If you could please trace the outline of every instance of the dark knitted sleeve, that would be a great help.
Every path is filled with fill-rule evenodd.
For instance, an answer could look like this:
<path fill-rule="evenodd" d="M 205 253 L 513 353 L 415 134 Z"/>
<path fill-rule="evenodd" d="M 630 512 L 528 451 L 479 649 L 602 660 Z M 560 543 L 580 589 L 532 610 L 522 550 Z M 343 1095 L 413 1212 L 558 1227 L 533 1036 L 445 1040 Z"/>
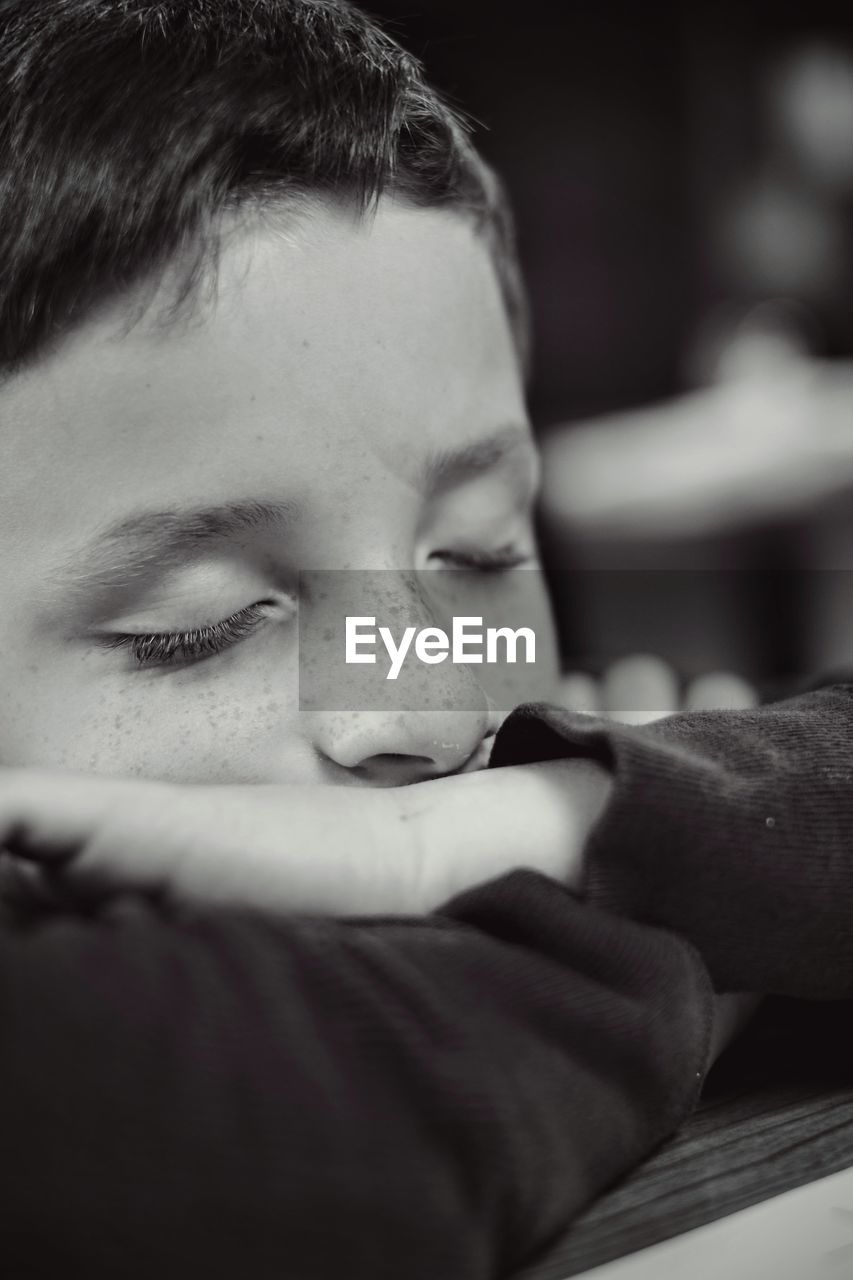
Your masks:
<path fill-rule="evenodd" d="M 504 724 L 493 753 L 493 765 L 577 756 L 595 758 L 613 770 L 615 785 L 610 802 L 587 842 L 586 896 L 591 903 L 644 922 L 673 929 L 690 939 L 703 955 L 718 990 L 742 990 L 814 998 L 853 998 L 853 685 L 844 682 L 750 711 L 683 713 L 637 728 L 543 706 L 522 707 Z"/>
<path fill-rule="evenodd" d="M 704 965 L 678 937 L 588 908 L 547 877 L 519 871 L 467 894 L 428 918 L 340 921 L 268 918 L 223 912 L 174 919 L 140 902 L 119 902 L 94 920 L 59 917 L 25 928 L 0 928 L 0 1239 L 4 1273 L 18 1280 L 54 1280 L 59 1274 L 125 1280 L 283 1280 L 495 1280 L 530 1259 L 602 1188 L 637 1162 L 677 1126 L 693 1106 L 707 1063 L 712 1001 Z"/>

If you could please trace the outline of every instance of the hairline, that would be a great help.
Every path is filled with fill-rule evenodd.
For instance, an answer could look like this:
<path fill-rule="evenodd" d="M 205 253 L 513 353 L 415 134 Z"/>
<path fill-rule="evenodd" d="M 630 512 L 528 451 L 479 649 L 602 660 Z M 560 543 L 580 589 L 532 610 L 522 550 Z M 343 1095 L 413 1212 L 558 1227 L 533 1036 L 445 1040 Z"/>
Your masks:
<path fill-rule="evenodd" d="M 512 252 L 502 253 L 493 209 L 478 209 L 459 199 L 433 203 L 414 199 L 408 192 L 389 186 L 366 202 L 359 200 L 355 191 L 325 191 L 318 187 L 233 194 L 183 245 L 141 271 L 136 279 L 112 291 L 105 291 L 72 321 L 14 365 L 0 367 L 0 390 L 19 374 L 31 370 L 60 350 L 68 339 L 105 310 L 124 303 L 126 312 L 119 331 L 123 338 L 151 316 L 156 300 L 165 293 L 167 299 L 157 310 L 155 324 L 165 332 L 196 315 L 206 300 L 215 299 L 221 257 L 230 240 L 254 226 L 271 227 L 285 236 L 290 228 L 278 219 L 286 211 L 290 218 L 310 217 L 313 211 L 349 211 L 360 226 L 375 215 L 385 201 L 415 211 L 446 213 L 468 224 L 487 249 L 498 283 L 522 378 L 529 378 L 529 341 L 527 314 L 515 316 L 504 275 L 516 266 Z"/>

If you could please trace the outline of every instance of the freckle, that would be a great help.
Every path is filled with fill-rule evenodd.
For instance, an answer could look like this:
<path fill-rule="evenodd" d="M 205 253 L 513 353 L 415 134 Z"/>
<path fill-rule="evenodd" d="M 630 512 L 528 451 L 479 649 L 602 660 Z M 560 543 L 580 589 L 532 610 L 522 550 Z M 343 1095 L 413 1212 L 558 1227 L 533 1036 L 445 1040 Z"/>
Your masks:
<path fill-rule="evenodd" d="M 306 349 L 310 348 L 310 341 L 307 339 L 303 339 L 302 344 L 302 348 Z"/>

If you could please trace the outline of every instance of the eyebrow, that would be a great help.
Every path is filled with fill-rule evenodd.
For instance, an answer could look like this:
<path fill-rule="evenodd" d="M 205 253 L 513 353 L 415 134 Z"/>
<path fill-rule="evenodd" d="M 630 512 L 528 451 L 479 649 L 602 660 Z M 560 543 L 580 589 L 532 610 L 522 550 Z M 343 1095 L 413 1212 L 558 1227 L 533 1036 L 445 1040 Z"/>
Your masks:
<path fill-rule="evenodd" d="M 427 481 L 430 486 L 437 487 L 458 483 L 496 467 L 517 450 L 524 447 L 532 460 L 538 455 L 528 427 L 520 423 L 511 423 L 486 438 L 457 448 L 440 450 L 429 459 L 425 471 Z"/>
<path fill-rule="evenodd" d="M 184 563 L 207 546 L 221 543 L 242 533 L 285 524 L 293 518 L 292 504 L 278 501 L 249 500 L 183 510 L 148 511 L 125 517 L 102 532 L 81 551 L 66 559 L 49 577 L 49 581 L 66 595 L 71 597 L 125 586 L 154 569 L 168 569 Z"/>
<path fill-rule="evenodd" d="M 208 506 L 147 511 L 129 515 L 97 534 L 85 547 L 64 559 L 47 577 L 46 584 L 62 594 L 64 601 L 84 600 L 94 592 L 107 592 L 125 587 L 154 570 L 167 570 L 188 562 L 204 548 L 254 530 L 285 526 L 293 520 L 294 510 L 292 503 L 257 499 Z M 523 445 L 535 457 L 535 447 L 526 426 L 515 422 L 496 431 L 486 438 L 434 453 L 427 462 L 424 475 L 431 487 L 455 484 L 496 467 Z"/>

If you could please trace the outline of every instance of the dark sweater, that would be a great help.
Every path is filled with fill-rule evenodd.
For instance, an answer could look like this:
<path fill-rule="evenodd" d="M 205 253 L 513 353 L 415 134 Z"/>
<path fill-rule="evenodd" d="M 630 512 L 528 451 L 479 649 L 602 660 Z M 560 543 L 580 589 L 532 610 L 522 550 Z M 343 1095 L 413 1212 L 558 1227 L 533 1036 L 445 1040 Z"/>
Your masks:
<path fill-rule="evenodd" d="M 66 917 L 0 929 L 0 1257 L 10 1280 L 79 1273 L 95 1280 L 268 1280 L 488 1280 L 510 1273 L 548 1243 L 593 1196 L 672 1133 L 693 1108 L 708 1065 L 712 978 L 718 987 L 833 998 L 853 994 L 853 687 L 841 685 L 754 712 L 687 714 L 636 730 L 544 708 L 522 708 L 509 719 L 496 741 L 494 765 L 577 754 L 603 759 L 616 773 L 614 794 L 589 843 L 588 903 L 539 874 L 519 871 L 464 895 L 428 918 L 342 921 L 269 918 L 231 912 L 170 916 L 139 900 L 121 900 L 93 919 Z"/>

